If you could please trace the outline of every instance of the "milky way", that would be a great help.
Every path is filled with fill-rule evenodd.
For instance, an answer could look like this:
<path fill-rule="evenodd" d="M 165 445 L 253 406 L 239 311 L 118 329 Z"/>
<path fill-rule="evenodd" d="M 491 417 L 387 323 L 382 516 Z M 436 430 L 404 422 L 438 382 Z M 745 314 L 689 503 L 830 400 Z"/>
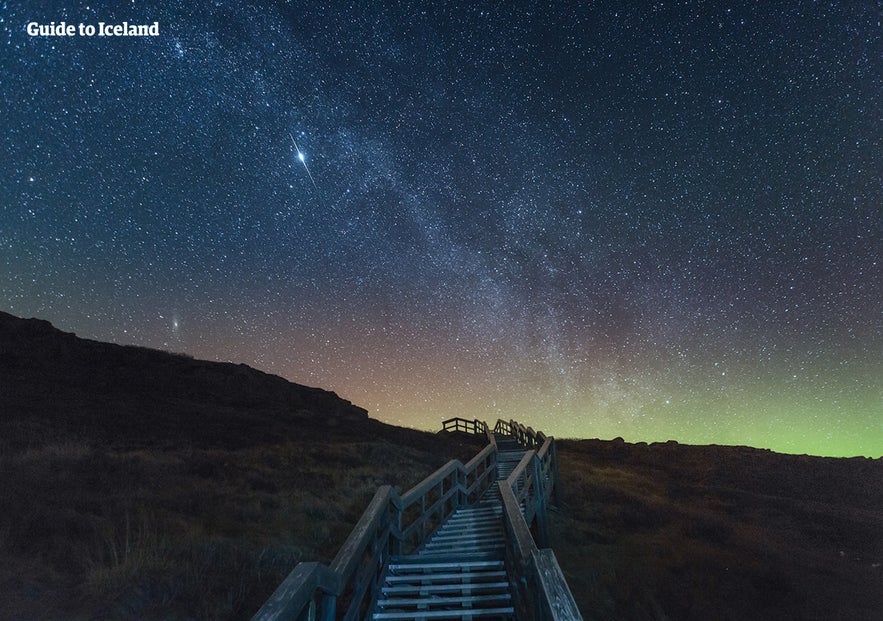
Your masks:
<path fill-rule="evenodd" d="M 883 55 L 879 3 L 599 2 L 584 6 L 468 2 L 381 6 L 389 3 L 236 2 L 71 3 L 11 1 L 1 11 L 0 309 L 43 318 L 82 336 L 242 362 L 301 383 L 332 389 L 386 421 L 434 430 L 445 417 L 515 418 L 559 436 L 749 445 L 796 453 L 879 456 L 883 451 Z M 30 37 L 27 23 L 159 24 L 157 37 Z"/>

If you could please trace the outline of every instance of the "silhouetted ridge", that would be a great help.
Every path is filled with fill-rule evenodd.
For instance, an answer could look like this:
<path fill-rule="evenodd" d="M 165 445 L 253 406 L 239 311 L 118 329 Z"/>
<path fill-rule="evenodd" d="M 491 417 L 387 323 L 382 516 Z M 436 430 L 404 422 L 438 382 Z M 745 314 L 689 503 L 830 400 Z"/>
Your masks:
<path fill-rule="evenodd" d="M 367 412 L 329 391 L 299 385 L 241 364 L 204 361 L 157 350 L 92 341 L 55 329 L 47 320 L 23 319 L 0 312 L 0 446 L 16 447 L 38 445 L 54 439 L 71 439 L 131 446 L 181 444 L 233 447 L 285 440 L 291 433 L 307 433 L 346 421 L 347 425 L 368 424 Z"/>

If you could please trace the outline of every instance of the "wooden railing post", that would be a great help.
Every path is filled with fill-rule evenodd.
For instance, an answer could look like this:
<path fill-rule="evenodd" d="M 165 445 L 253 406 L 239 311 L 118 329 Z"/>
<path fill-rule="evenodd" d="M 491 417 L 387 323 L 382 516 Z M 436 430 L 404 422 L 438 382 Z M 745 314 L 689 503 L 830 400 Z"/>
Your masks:
<path fill-rule="evenodd" d="M 457 507 L 463 506 L 468 504 L 468 473 L 464 470 L 462 471 L 458 471 L 458 486 L 459 490 L 457 496 Z"/>
<path fill-rule="evenodd" d="M 551 447 L 551 476 L 554 483 L 552 490 L 552 501 L 556 506 L 559 505 L 560 496 L 559 495 L 559 479 L 557 447 L 553 440 Z"/>
<path fill-rule="evenodd" d="M 421 511 L 420 509 L 421 520 L 419 540 L 416 545 L 419 545 L 426 537 L 426 522 L 421 517 L 426 515 L 426 508 L 427 501 L 425 493 L 420 499 Z"/>
<path fill-rule="evenodd" d="M 535 454 L 532 461 L 534 476 L 535 513 L 537 521 L 537 525 L 538 545 L 544 548 L 549 546 L 550 536 L 549 537 L 548 509 L 546 501 L 542 462 L 539 457 Z"/>
<path fill-rule="evenodd" d="M 454 459 L 401 496 L 389 486 L 381 486 L 329 568 L 317 563 L 300 563 L 254 617 L 252 621 L 335 621 L 338 617 L 346 621 L 355 621 L 366 607 L 370 607 L 378 596 L 383 566 L 391 556 L 406 553 L 421 545 L 434 529 L 459 507 L 478 499 L 490 485 L 495 484 L 498 459 L 495 432 L 510 435 L 527 451 L 507 481 L 499 481 L 508 533 L 507 564 L 512 568 L 517 599 L 531 604 L 521 610 L 535 610 L 534 618 L 538 621 L 581 620 L 552 550 L 539 550 L 530 533 L 530 523 L 536 524 L 537 538 L 544 547 L 549 541 L 548 506 L 550 495 L 557 492 L 557 452 L 553 439 L 511 420 L 498 420 L 493 430 L 484 421 L 457 418 L 444 421 L 442 429 L 487 435 L 488 445 L 465 465 Z M 337 612 L 338 597 L 345 592 L 347 609 Z M 523 515 L 520 504 L 523 500 L 525 511 Z M 413 518 L 417 506 L 420 512 Z"/>
<path fill-rule="evenodd" d="M 507 423 L 498 420 L 495 432 L 508 426 L 508 432 L 527 452 L 507 480 L 499 482 L 507 535 L 507 567 L 512 571 L 511 580 L 518 615 L 537 621 L 582 621 L 581 616 L 552 550 L 548 547 L 550 539 L 548 510 L 558 486 L 557 450 L 553 439 L 511 420 Z M 536 542 L 531 534 L 531 527 L 536 530 Z M 524 501 L 524 513 L 521 505 Z"/>
<path fill-rule="evenodd" d="M 397 555 L 403 554 L 402 522 L 403 518 L 403 513 L 400 507 L 395 507 L 394 523 L 395 529 L 395 536 L 393 537 L 392 548 L 392 554 Z"/>
<path fill-rule="evenodd" d="M 326 594 L 319 596 L 322 597 L 320 610 L 321 614 L 318 621 L 334 621 L 336 616 L 336 606 L 337 598 L 338 597 Z M 311 615 L 311 619 L 316 617 Z"/>

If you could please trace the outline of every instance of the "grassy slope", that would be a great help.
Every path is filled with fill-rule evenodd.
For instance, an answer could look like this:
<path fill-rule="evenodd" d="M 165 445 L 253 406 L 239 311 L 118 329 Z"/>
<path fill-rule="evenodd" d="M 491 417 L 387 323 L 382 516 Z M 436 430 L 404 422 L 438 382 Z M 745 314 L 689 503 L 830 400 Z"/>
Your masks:
<path fill-rule="evenodd" d="M 210 363 L 155 351 L 86 341 L 57 331 L 45 322 L 0 315 L 0 535 L 0 619 L 66 618 L 217 619 L 248 618 L 300 560 L 330 561 L 380 484 L 393 484 L 407 489 L 452 457 L 469 458 L 481 444 L 384 425 L 330 392 L 298 386 L 240 365 Z"/>
<path fill-rule="evenodd" d="M 567 441 L 559 443 L 563 501 L 553 520 L 553 537 L 559 560 L 587 619 L 879 619 L 883 602 L 883 460 L 839 459 L 784 455 L 742 447 L 694 447 L 674 444 L 632 445 L 617 441 Z"/>
<path fill-rule="evenodd" d="M 480 445 L 381 424 L 334 394 L 289 383 L 241 365 L 209 363 L 155 351 L 83 341 L 40 322 L 0 317 L 0 619 L 248 619 L 298 560 L 330 561 L 380 483 L 409 487 L 451 457 L 469 458 Z M 883 460 L 791 457 L 747 448 L 631 445 L 620 442 L 560 442 L 562 504 L 553 517 L 553 540 L 562 567 L 587 619 L 877 619 L 883 606 Z"/>
<path fill-rule="evenodd" d="M 300 559 L 330 561 L 380 484 L 391 483 L 406 489 L 447 460 L 451 453 L 472 454 L 476 448 L 433 439 L 430 449 L 423 437 L 403 433 L 392 442 L 378 428 L 372 440 L 328 439 L 320 443 L 291 440 L 280 444 L 241 449 L 111 450 L 77 444 L 49 445 L 0 458 L 3 510 L 0 519 L 0 618 L 248 618 Z M 417 447 L 403 449 L 402 440 Z"/>

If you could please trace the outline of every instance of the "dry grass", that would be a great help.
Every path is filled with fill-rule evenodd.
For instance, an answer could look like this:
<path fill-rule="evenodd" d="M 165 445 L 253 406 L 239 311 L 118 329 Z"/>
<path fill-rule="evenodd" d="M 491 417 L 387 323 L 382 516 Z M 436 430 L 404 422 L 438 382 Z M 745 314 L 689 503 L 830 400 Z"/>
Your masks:
<path fill-rule="evenodd" d="M 214 449 L 107 451 L 80 444 L 53 444 L 0 458 L 0 494 L 4 510 L 0 516 L 0 566 L 26 568 L 20 572 L 7 571 L 0 583 L 0 618 L 213 619 L 248 618 L 300 560 L 331 560 L 379 485 L 389 483 L 408 488 L 450 458 L 450 451 L 469 454 L 475 448 L 430 436 L 436 452 L 400 447 L 375 436 L 373 441 L 317 444 L 296 442 L 234 450 Z"/>
<path fill-rule="evenodd" d="M 0 619 L 248 619 L 299 560 L 330 561 L 380 484 L 410 487 L 452 457 L 470 458 L 479 448 L 467 442 L 385 425 L 369 419 L 365 411 L 327 391 L 301 386 L 241 365 L 192 360 L 188 356 L 84 340 L 37 320 L 25 320 L 0 313 Z"/>
<path fill-rule="evenodd" d="M 240 365 L 195 361 L 179 355 L 81 340 L 38 320 L 22 320 L 0 312 L 0 619 L 248 619 L 299 560 L 330 561 L 380 484 L 410 487 L 453 456 L 465 461 L 481 448 L 481 440 L 438 436 L 380 424 L 335 394 L 299 386 Z M 553 539 L 561 565 L 587 619 L 879 619 L 883 604 L 883 461 L 785 456 L 742 448 L 627 445 L 622 442 L 561 442 L 562 508 L 553 514 Z"/>
<path fill-rule="evenodd" d="M 553 540 L 560 562 L 586 619 L 877 619 L 883 604 L 883 463 L 879 460 L 837 460 L 780 455 L 746 448 L 663 445 L 629 445 L 619 442 L 584 441 L 559 443 L 563 504 L 553 518 Z"/>

